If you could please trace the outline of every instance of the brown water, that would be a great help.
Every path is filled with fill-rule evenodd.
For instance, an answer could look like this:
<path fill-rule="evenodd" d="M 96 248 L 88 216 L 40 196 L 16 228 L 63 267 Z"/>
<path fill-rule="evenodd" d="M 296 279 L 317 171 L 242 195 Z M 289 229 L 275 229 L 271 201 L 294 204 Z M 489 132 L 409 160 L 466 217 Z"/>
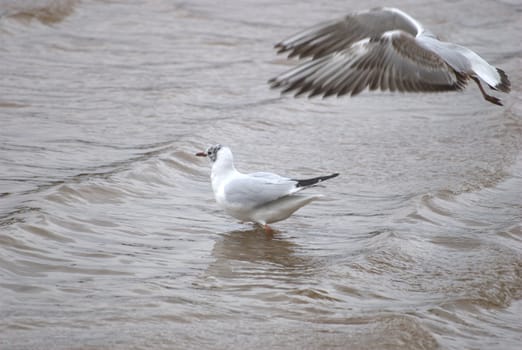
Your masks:
<path fill-rule="evenodd" d="M 290 349 L 518 349 L 522 340 L 522 51 L 522 3 L 518 1 L 396 1 L 393 5 L 407 11 L 443 38 L 469 47 L 509 73 L 514 89 L 501 108 L 484 101 L 475 85 L 461 93 L 417 94 L 364 93 L 354 99 L 292 99 L 268 88 L 266 80 L 290 66 L 283 57 L 276 56 L 272 44 L 302 28 L 353 10 L 380 5 L 375 1 L 208 1 L 1 1 L 0 6 L 0 349 Z M 333 200 L 313 203 L 274 227 L 279 231 L 273 237 L 224 215 L 216 206 L 210 187 L 208 162 L 192 155 L 215 142 L 231 146 L 241 171 L 271 171 L 292 176 L 312 176 L 335 171 L 342 174 L 318 190 Z"/>

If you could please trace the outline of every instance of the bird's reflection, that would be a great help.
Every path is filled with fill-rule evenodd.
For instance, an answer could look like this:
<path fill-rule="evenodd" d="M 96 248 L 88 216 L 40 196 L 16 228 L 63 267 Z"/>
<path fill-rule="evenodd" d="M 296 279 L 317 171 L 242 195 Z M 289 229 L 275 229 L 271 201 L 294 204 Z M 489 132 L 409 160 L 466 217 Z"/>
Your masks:
<path fill-rule="evenodd" d="M 312 259 L 298 254 L 299 246 L 291 241 L 287 240 L 284 234 L 277 232 L 268 235 L 263 228 L 257 226 L 250 230 L 238 230 L 225 233 L 215 244 L 212 253 L 216 261 L 209 266 L 207 273 L 217 278 L 228 278 L 241 279 L 262 278 L 291 280 L 300 279 L 313 274 L 314 266 Z"/>

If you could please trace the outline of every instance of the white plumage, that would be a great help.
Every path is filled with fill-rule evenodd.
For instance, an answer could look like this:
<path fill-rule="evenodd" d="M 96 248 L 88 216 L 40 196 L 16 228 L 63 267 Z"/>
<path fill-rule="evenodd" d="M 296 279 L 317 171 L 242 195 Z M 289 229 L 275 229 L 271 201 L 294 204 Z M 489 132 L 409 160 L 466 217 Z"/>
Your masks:
<path fill-rule="evenodd" d="M 287 218 L 300 208 L 309 203 L 323 196 L 316 194 L 302 194 L 301 191 L 322 181 L 338 176 L 337 172 L 331 175 L 301 180 L 293 179 L 266 172 L 260 172 L 249 174 L 244 174 L 236 170 L 230 148 L 219 145 L 210 146 L 205 152 L 200 152 L 195 155 L 208 157 L 212 163 L 211 182 L 216 201 L 221 208 L 228 214 L 242 221 L 253 222 L 263 225 L 265 229 L 270 230 L 267 224 L 283 220 Z"/>

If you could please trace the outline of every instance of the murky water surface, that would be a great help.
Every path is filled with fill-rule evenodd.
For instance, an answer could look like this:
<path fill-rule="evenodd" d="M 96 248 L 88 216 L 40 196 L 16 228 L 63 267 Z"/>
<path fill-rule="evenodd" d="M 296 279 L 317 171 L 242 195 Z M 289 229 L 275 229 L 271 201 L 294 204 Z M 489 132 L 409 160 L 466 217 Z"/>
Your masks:
<path fill-rule="evenodd" d="M 4 1 L 0 3 L 0 345 L 1 349 L 243 349 L 247 348 L 272 349 L 518 349 L 522 341 L 522 49 L 520 45 L 522 5 L 519 1 L 398 1 L 393 4 L 412 14 L 441 37 L 469 47 L 509 73 L 514 89 L 501 108 L 485 102 L 474 85 L 461 93 L 419 94 L 364 93 L 354 99 L 294 99 L 269 89 L 266 81 L 292 64 L 276 55 L 271 45 L 300 29 L 356 9 L 380 5 L 377 1 L 207 1 Z M 273 225 L 279 232 L 272 236 L 228 217 L 217 208 L 210 187 L 208 162 L 192 155 L 215 142 L 231 146 L 240 171 L 271 171 L 292 176 L 313 176 L 334 171 L 342 174 L 318 190 L 333 200 L 308 205 L 286 221 Z"/>

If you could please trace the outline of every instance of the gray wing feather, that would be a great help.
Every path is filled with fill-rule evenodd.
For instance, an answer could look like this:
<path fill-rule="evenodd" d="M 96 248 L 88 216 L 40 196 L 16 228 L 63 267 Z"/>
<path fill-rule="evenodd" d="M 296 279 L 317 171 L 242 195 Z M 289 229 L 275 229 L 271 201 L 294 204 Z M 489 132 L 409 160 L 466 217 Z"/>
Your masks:
<path fill-rule="evenodd" d="M 250 174 L 250 175 L 233 180 L 226 184 L 224 189 L 226 198 L 228 202 L 250 208 L 259 206 L 299 191 L 300 189 L 296 187 L 296 182 L 273 174 L 275 176 L 266 176 L 267 173 L 257 173 L 257 175 Z"/>
<path fill-rule="evenodd" d="M 282 87 L 284 92 L 295 91 L 297 95 L 309 92 L 309 96 L 321 95 L 325 96 L 334 95 L 340 96 L 346 94 L 356 95 L 367 87 L 371 90 L 378 89 L 396 91 L 434 91 L 457 90 L 461 89 L 465 86 L 467 78 L 454 70 L 440 57 L 430 50 L 419 45 L 417 39 L 410 34 L 400 31 L 387 33 L 378 39 L 369 39 L 363 40 L 340 52 L 331 54 L 302 64 L 275 78 L 272 82 L 272 87 Z"/>
<path fill-rule="evenodd" d="M 283 177 L 274 173 L 264 172 L 258 172 L 254 173 L 251 173 L 246 176 L 267 180 L 265 181 L 290 181 L 290 179 L 285 177 Z"/>
<path fill-rule="evenodd" d="M 349 48 L 352 44 L 365 38 L 378 38 L 384 33 L 391 30 L 401 30 L 415 36 L 418 34 L 419 24 L 406 17 L 396 10 L 383 8 L 378 8 L 370 10 L 352 13 L 339 20 L 324 22 L 309 28 L 286 39 L 275 45 L 279 53 L 288 52 L 288 57 L 308 57 L 319 58 L 344 49 Z"/>
<path fill-rule="evenodd" d="M 436 39 L 429 36 L 423 36 L 419 41 L 419 45 L 438 54 L 446 62 L 457 71 L 465 73 L 470 72 L 472 68 L 469 60 L 466 56 L 467 53 L 471 52 L 471 50 L 456 44 L 448 42 L 442 42 Z"/>

